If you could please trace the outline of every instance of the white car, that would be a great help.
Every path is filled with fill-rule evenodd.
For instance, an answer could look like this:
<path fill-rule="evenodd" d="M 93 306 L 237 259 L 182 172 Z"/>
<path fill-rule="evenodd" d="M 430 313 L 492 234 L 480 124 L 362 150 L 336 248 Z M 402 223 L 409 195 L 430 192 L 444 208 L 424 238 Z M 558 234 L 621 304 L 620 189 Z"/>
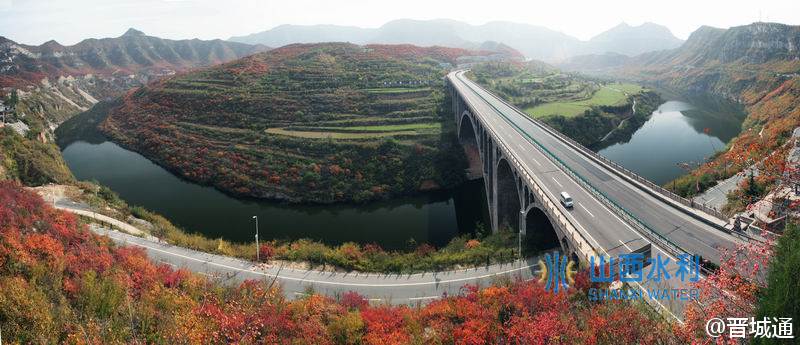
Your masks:
<path fill-rule="evenodd" d="M 565 192 L 561 192 L 560 195 L 560 201 L 563 206 L 567 208 L 572 208 L 573 206 L 573 201 L 569 194 Z"/>

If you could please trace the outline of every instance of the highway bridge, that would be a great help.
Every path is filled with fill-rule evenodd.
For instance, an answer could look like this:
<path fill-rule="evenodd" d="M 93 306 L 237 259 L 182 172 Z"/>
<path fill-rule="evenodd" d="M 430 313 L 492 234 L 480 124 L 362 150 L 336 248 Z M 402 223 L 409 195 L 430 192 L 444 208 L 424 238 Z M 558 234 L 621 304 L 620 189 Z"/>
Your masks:
<path fill-rule="evenodd" d="M 720 263 L 719 248 L 734 248 L 739 236 L 726 229 L 724 221 L 684 203 L 677 197 L 612 163 L 522 112 L 467 78 L 464 70 L 449 73 L 446 79 L 452 98 L 454 118 L 458 126 L 459 139 L 473 158 L 479 157 L 480 161 L 472 163 L 479 166 L 484 179 L 493 231 L 505 226 L 528 235 L 543 231 L 555 231 L 563 251 L 573 258 L 588 263 L 590 257 L 599 254 L 616 257 L 622 253 L 630 253 L 648 244 L 652 244 L 652 255 L 670 256 L 673 264 L 679 254 L 697 254 L 713 263 Z M 561 192 L 567 192 L 574 200 L 574 207 L 568 210 L 559 201 Z M 685 302 L 677 301 L 663 306 L 679 316 Z M 672 279 L 669 288 L 684 288 L 688 285 Z"/>
<path fill-rule="evenodd" d="M 699 254 L 712 261 L 719 262 L 718 248 L 735 246 L 736 234 L 721 230 L 722 221 L 679 203 L 667 200 L 655 190 L 627 175 L 621 170 L 511 106 L 466 78 L 463 71 L 450 73 L 446 79 L 451 95 L 460 140 L 476 159 L 478 173 L 484 177 L 493 230 L 505 226 L 529 235 L 550 230 L 556 234 L 564 254 L 587 264 L 590 257 L 602 254 L 615 257 L 652 244 L 652 256 L 670 257 L 672 264 L 667 267 L 667 274 L 675 278 L 677 254 Z M 303 296 L 310 289 L 318 293 L 334 295 L 355 291 L 378 303 L 407 304 L 425 303 L 447 295 L 458 294 L 465 285 L 486 286 L 500 279 L 537 279 L 538 258 L 465 270 L 408 274 L 378 274 L 331 272 L 260 265 L 244 260 L 200 252 L 93 226 L 94 231 L 109 236 L 117 243 L 142 247 L 152 260 L 176 267 L 182 267 L 224 282 L 238 282 L 251 279 L 279 282 L 288 298 Z M 674 299 L 648 300 L 655 308 L 680 319 L 687 300 Z M 670 280 L 633 282 L 631 288 L 654 289 L 672 289 L 687 288 L 689 283 L 674 278 Z M 108 223 L 125 230 L 125 226 L 114 223 L 80 207 L 64 204 L 60 208 Z M 566 209 L 559 203 L 558 194 L 568 192 L 574 198 L 574 208 Z"/>

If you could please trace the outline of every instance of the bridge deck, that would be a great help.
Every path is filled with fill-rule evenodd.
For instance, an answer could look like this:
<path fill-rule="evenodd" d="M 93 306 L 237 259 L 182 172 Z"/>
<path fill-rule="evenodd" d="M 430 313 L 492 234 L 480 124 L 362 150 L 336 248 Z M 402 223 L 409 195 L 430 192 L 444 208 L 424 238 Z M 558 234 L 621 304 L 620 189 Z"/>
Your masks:
<path fill-rule="evenodd" d="M 563 209 L 572 223 L 582 231 L 597 250 L 616 257 L 621 253 L 627 253 L 650 242 L 582 186 L 547 158 L 520 130 L 531 136 L 606 196 L 688 253 L 697 254 L 719 263 L 719 247 L 734 247 L 734 238 L 666 204 L 620 178 L 603 166 L 597 164 L 552 135 L 527 117 L 513 109 L 463 76 L 463 72 L 453 72 L 448 77 L 461 96 L 477 114 L 485 126 L 490 127 L 499 138 L 523 164 L 529 173 L 537 177 L 539 182 L 553 200 L 558 200 L 558 194 L 564 190 L 573 197 L 575 204 L 572 210 Z M 687 288 L 689 283 L 674 278 L 658 282 L 649 281 L 642 283 L 642 288 Z M 677 266 L 675 262 L 676 258 L 655 243 L 653 247 L 653 257 L 659 253 L 670 258 L 668 274 L 673 278 Z M 682 300 L 661 301 L 675 315 L 680 315 L 686 302 Z"/>

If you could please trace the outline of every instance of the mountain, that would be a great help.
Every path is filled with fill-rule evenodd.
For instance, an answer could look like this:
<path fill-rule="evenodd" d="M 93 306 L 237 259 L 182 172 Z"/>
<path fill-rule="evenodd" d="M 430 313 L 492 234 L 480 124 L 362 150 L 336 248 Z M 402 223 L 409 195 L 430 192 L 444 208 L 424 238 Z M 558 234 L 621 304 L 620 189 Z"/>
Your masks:
<path fill-rule="evenodd" d="M 668 185 L 678 192 L 687 195 L 697 192 L 697 186 L 706 187 L 716 179 L 726 178 L 742 168 L 741 164 L 734 164 L 734 168 L 722 169 L 732 162 L 738 162 L 739 157 L 759 156 L 764 157 L 775 150 L 785 150 L 784 144 L 791 136 L 792 131 L 800 125 L 800 26 L 760 22 L 726 29 L 702 27 L 695 31 L 681 47 L 670 50 L 645 53 L 613 65 L 606 65 L 604 69 L 595 67 L 594 71 L 615 77 L 635 80 L 699 94 L 706 92 L 719 95 L 742 104 L 748 114 L 742 126 L 742 132 L 730 142 L 727 150 L 695 172 Z"/>
<path fill-rule="evenodd" d="M 608 52 L 604 54 L 588 54 L 575 56 L 556 64 L 558 68 L 569 71 L 579 71 L 588 74 L 594 74 L 600 71 L 606 70 L 610 68 L 615 68 L 620 67 L 628 63 L 632 58 L 626 55 Z"/>
<path fill-rule="evenodd" d="M 260 33 L 238 37 L 231 37 L 231 41 L 247 43 L 258 43 L 270 46 L 280 46 L 291 43 L 310 43 L 336 41 L 357 43 L 411 44 L 421 46 L 431 46 L 435 45 L 471 49 L 477 49 L 483 42 L 490 41 L 502 43 L 519 51 L 529 58 L 550 61 L 562 60 L 575 55 L 611 52 L 622 54 L 633 55 L 646 51 L 676 48 L 682 41 L 674 37 L 665 27 L 650 23 L 634 27 L 622 24 L 585 42 L 563 33 L 539 26 L 511 22 L 497 21 L 477 26 L 462 22 L 448 19 L 424 20 L 401 19 L 389 22 L 376 29 L 362 29 L 355 27 L 324 25 L 307 26 L 283 25 Z"/>
<path fill-rule="evenodd" d="M 462 37 L 461 30 L 464 23 L 446 19 L 428 20 L 418 20 L 402 19 L 388 22 L 379 28 L 369 40 L 369 43 L 390 44 L 411 44 L 419 46 L 429 46 L 468 47 L 473 44 L 467 39 Z"/>
<path fill-rule="evenodd" d="M 411 45 L 358 45 L 347 43 L 317 43 L 288 45 L 231 62 L 162 79 L 124 95 L 101 126 L 103 132 L 120 144 L 135 150 L 188 179 L 212 185 L 231 194 L 301 202 L 357 202 L 417 193 L 421 190 L 455 186 L 464 179 L 463 150 L 457 142 L 442 80 L 453 65 L 473 61 L 487 61 L 501 59 L 503 54 L 442 47 L 419 47 Z"/>
<path fill-rule="evenodd" d="M 617 26 L 593 37 L 582 48 L 582 53 L 587 54 L 595 54 L 612 53 L 633 56 L 647 52 L 677 48 L 684 42 L 672 34 L 668 28 L 652 23 L 647 23 L 637 26 L 630 26 L 625 23 L 622 23 Z"/>
<path fill-rule="evenodd" d="M 539 26 L 501 21 L 496 21 L 477 26 L 463 26 L 460 32 L 467 40 L 479 42 L 492 40 L 503 43 L 520 51 L 527 57 L 539 60 L 552 61 L 562 59 L 572 55 L 574 50 L 581 44 L 579 40 L 563 33 Z"/>
<path fill-rule="evenodd" d="M 149 36 L 135 29 L 130 29 L 120 37 L 84 40 L 72 46 L 64 46 L 55 41 L 49 41 L 39 46 L 21 44 L 0 36 L 0 90 L 0 95 L 10 93 L 12 89 L 20 90 L 21 101 L 17 108 L 20 118 L 30 115 L 26 120 L 31 129 L 51 129 L 69 117 L 81 111 L 85 111 L 100 100 L 117 96 L 128 89 L 158 78 L 190 69 L 229 61 L 269 49 L 262 45 L 253 45 L 217 40 L 172 40 Z"/>
<path fill-rule="evenodd" d="M 800 59 L 800 26 L 793 26 L 776 23 L 755 23 L 745 26 L 733 27 L 727 30 L 709 27 L 701 27 L 690 36 L 685 45 L 678 49 L 660 53 L 654 53 L 646 54 L 636 61 L 636 65 L 647 66 L 670 65 L 676 66 L 680 65 L 698 67 L 736 64 L 755 65 L 764 65 L 773 62 L 777 65 L 762 67 L 776 71 L 794 71 L 791 67 L 796 65 Z"/>
<path fill-rule="evenodd" d="M 375 35 L 377 29 L 367 29 L 351 26 L 327 25 L 312 25 L 308 26 L 300 25 L 287 25 L 278 26 L 270 30 L 244 36 L 237 36 L 229 38 L 228 41 L 250 44 L 261 44 L 272 47 L 281 47 L 289 44 L 298 43 L 343 42 L 348 42 L 358 44 L 366 43 L 369 39 Z"/>
<path fill-rule="evenodd" d="M 140 31 L 130 28 L 126 33 L 117 38 L 87 39 L 72 46 L 64 46 L 54 41 L 49 41 L 39 46 L 30 46 L 17 43 L 6 38 L 0 38 L 0 71 L 2 78 L 2 86 L 17 83 L 25 84 L 38 83 L 44 78 L 55 79 L 62 76 L 105 75 L 145 74 L 151 76 L 165 75 L 180 70 L 210 65 L 228 61 L 269 49 L 261 45 L 252 45 L 220 40 L 205 41 L 196 39 L 192 40 L 170 40 L 146 35 Z"/>

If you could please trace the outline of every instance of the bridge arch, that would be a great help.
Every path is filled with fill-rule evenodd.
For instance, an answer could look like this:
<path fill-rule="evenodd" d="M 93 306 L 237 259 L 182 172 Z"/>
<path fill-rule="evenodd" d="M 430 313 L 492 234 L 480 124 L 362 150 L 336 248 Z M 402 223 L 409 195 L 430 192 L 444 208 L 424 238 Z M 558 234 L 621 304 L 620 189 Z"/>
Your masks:
<path fill-rule="evenodd" d="M 520 221 L 521 199 L 517 176 L 507 159 L 503 158 L 498 160 L 496 168 L 496 176 L 497 184 L 496 188 L 497 218 L 497 224 L 498 228 L 504 228 L 512 230 L 517 233 L 520 229 Z"/>
<path fill-rule="evenodd" d="M 473 125 L 470 112 L 464 111 L 460 118 L 459 123 L 459 129 L 458 134 L 459 140 L 462 144 L 467 143 L 474 143 L 477 148 L 477 139 L 476 130 Z"/>
<path fill-rule="evenodd" d="M 549 216 L 538 206 L 534 206 L 529 209 L 525 215 L 525 224 L 526 230 L 525 235 L 525 239 L 533 248 L 554 248 L 559 246 L 567 252 L 569 244 L 564 246 L 559 239 L 559 233 Z"/>
<path fill-rule="evenodd" d="M 476 179 L 483 176 L 484 167 L 481 158 L 482 157 L 479 148 L 477 130 L 473 124 L 471 115 L 468 111 L 464 111 L 459 121 L 458 139 L 461 144 L 468 159 L 469 167 L 467 174 L 469 179 Z"/>

